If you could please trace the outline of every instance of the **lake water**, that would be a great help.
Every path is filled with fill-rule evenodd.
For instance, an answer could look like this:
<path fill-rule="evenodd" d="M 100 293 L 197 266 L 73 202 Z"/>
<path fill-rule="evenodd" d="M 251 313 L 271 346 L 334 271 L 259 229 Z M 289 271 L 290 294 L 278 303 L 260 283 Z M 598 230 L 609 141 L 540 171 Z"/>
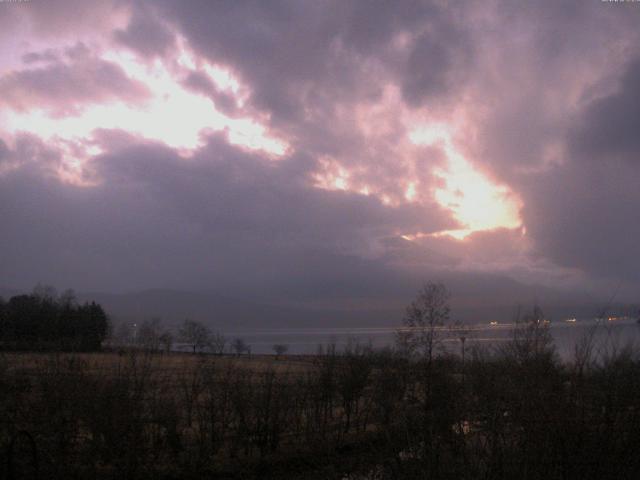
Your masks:
<path fill-rule="evenodd" d="M 358 328 L 271 329 L 257 330 L 243 330 L 223 332 L 228 339 L 241 338 L 250 346 L 252 353 L 261 354 L 273 353 L 273 344 L 287 344 L 289 354 L 312 354 L 317 352 L 319 345 L 335 344 L 339 352 L 352 340 L 361 343 L 369 343 L 375 348 L 380 348 L 394 344 L 397 326 L 389 327 Z M 596 348 L 622 347 L 631 344 L 640 347 L 640 326 L 635 319 L 625 318 L 616 320 L 578 319 L 574 322 L 563 321 L 550 323 L 549 328 L 557 350 L 561 357 L 566 360 L 572 358 L 575 346 L 590 330 L 595 329 L 594 337 Z M 513 334 L 514 324 L 503 323 L 494 325 L 484 324 L 476 324 L 465 327 L 466 346 L 470 348 L 473 344 L 495 345 L 510 340 Z M 453 348 L 459 349 L 459 332 L 442 331 L 445 345 L 449 344 Z"/>

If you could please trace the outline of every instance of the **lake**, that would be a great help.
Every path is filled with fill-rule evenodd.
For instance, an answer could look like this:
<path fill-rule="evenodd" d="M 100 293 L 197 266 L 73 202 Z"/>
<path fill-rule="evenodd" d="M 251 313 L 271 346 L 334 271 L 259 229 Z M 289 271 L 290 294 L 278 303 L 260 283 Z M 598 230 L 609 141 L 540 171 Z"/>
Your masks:
<path fill-rule="evenodd" d="M 305 328 L 240 330 L 223 332 L 229 340 L 240 337 L 251 347 L 252 353 L 261 354 L 273 353 L 273 344 L 287 344 L 289 354 L 312 354 L 317 352 L 319 344 L 324 346 L 335 344 L 339 352 L 351 341 L 362 343 L 370 343 L 375 349 L 393 345 L 397 326 L 392 327 L 354 328 Z M 568 360 L 572 358 L 576 343 L 593 329 L 596 348 L 604 348 L 621 347 L 629 344 L 636 345 L 640 344 L 640 326 L 635 319 L 628 318 L 606 319 L 592 319 L 575 319 L 575 322 L 561 321 L 549 323 L 549 328 L 558 352 L 563 359 Z M 476 324 L 464 326 L 467 349 L 475 344 L 494 345 L 511 340 L 515 324 L 505 323 L 497 324 Z M 458 331 L 452 332 L 448 329 L 443 329 L 442 334 L 445 345 L 450 345 L 452 349 L 459 349 L 459 337 L 463 334 Z"/>

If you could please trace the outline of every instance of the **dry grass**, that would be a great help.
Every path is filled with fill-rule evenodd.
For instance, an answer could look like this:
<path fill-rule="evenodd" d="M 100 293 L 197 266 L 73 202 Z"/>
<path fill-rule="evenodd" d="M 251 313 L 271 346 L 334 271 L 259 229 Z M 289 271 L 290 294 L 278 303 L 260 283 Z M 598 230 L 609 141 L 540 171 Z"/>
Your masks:
<path fill-rule="evenodd" d="M 45 352 L 0 352 L 0 361 L 8 371 L 27 371 L 38 368 L 45 364 L 53 361 L 62 362 L 72 360 L 82 362 L 88 373 L 95 374 L 117 372 L 131 361 L 132 355 L 151 363 L 155 370 L 165 372 L 179 372 L 190 371 L 204 363 L 222 369 L 230 367 L 237 367 L 257 373 L 272 371 L 279 373 L 301 374 L 309 371 L 313 364 L 314 356 L 287 356 L 278 358 L 274 355 L 209 355 L 185 353 L 155 353 L 139 351 L 75 353 Z"/>

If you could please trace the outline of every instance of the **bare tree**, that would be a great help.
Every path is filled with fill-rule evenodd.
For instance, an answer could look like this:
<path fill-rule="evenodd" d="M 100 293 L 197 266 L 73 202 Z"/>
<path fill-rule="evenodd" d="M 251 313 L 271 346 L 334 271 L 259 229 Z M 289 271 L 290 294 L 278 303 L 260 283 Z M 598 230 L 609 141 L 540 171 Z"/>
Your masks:
<path fill-rule="evenodd" d="M 181 341 L 190 345 L 191 345 L 194 353 L 198 350 L 200 350 L 208 345 L 211 335 L 209 329 L 199 322 L 188 319 L 185 319 L 179 331 L 179 337 Z"/>
<path fill-rule="evenodd" d="M 450 309 L 449 302 L 450 294 L 444 285 L 440 283 L 429 282 L 422 287 L 416 298 L 407 308 L 402 327 L 397 333 L 397 344 L 409 354 L 418 354 L 430 365 L 436 352 L 440 346 L 442 338 L 442 328 L 449 320 Z"/>
<path fill-rule="evenodd" d="M 525 314 L 521 320 L 519 309 L 516 315 L 515 327 L 512 340 L 502 346 L 503 353 L 510 353 L 516 362 L 521 363 L 533 360 L 538 360 L 544 357 L 551 357 L 555 354 L 555 349 L 549 328 L 549 322 L 546 318 L 542 310 L 538 305 L 534 305 L 530 313 Z"/>
<path fill-rule="evenodd" d="M 225 338 L 221 333 L 217 332 L 211 336 L 210 341 L 210 347 L 213 352 L 218 355 L 223 355 L 227 342 L 226 336 Z"/>
<path fill-rule="evenodd" d="M 272 348 L 278 358 L 279 358 L 287 352 L 289 347 L 285 344 L 274 344 Z"/>
<path fill-rule="evenodd" d="M 149 320 L 144 320 L 138 329 L 136 340 L 136 343 L 143 349 L 152 351 L 156 351 L 160 348 L 161 325 L 161 319 L 156 317 Z"/>
<path fill-rule="evenodd" d="M 250 348 L 242 338 L 236 338 L 232 343 L 231 347 L 235 351 L 237 355 L 240 355 L 246 352 L 250 352 Z"/>
<path fill-rule="evenodd" d="M 33 288 L 33 295 L 41 300 L 45 300 L 52 301 L 56 300 L 58 296 L 57 291 L 54 286 L 46 285 L 39 283 Z"/>
<path fill-rule="evenodd" d="M 165 330 L 159 337 L 159 341 L 165 353 L 169 353 L 171 350 L 173 343 L 174 340 L 173 335 L 169 330 Z"/>
<path fill-rule="evenodd" d="M 132 325 L 126 322 L 122 322 L 118 324 L 113 335 L 114 340 L 120 345 L 128 345 L 132 342 L 134 330 Z"/>

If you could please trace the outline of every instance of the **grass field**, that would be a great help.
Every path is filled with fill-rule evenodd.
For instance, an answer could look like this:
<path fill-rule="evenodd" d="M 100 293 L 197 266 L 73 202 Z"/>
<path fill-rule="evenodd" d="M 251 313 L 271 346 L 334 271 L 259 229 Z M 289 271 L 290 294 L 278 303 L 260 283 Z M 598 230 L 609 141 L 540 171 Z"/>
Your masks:
<path fill-rule="evenodd" d="M 204 363 L 221 367 L 235 366 L 245 368 L 257 372 L 272 370 L 280 372 L 306 372 L 314 362 L 314 356 L 285 356 L 278 358 L 274 355 L 222 355 L 179 353 L 158 353 L 146 354 L 140 351 L 130 350 L 123 351 L 82 353 L 20 352 L 0 352 L 0 362 L 6 369 L 26 371 L 40 368 L 43 364 L 55 361 L 67 361 L 71 360 L 82 362 L 92 373 L 113 373 L 123 368 L 134 354 L 138 358 L 143 358 L 153 363 L 154 368 L 162 371 L 179 373 Z"/>

